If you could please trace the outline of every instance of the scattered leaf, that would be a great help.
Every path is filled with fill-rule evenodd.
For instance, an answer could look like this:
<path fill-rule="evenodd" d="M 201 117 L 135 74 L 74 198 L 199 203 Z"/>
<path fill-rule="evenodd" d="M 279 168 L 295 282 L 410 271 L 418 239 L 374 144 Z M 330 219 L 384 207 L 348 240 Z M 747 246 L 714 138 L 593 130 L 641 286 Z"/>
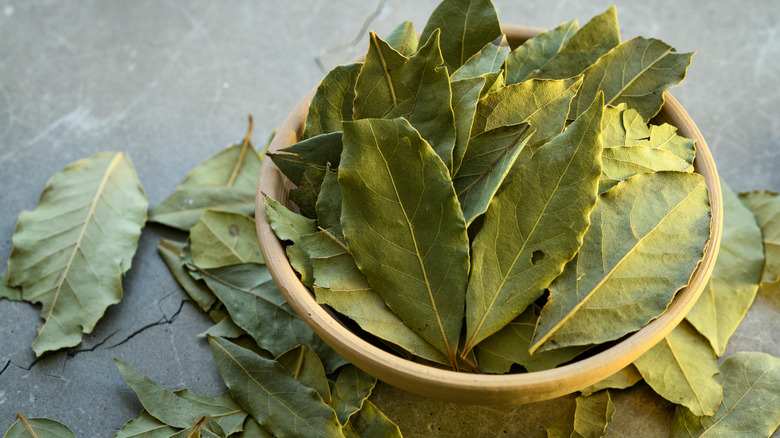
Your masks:
<path fill-rule="evenodd" d="M 317 391 L 325 403 L 331 403 L 331 395 L 328 380 L 322 363 L 317 355 L 311 347 L 300 345 L 287 351 L 275 359 L 280 364 L 287 369 L 294 379 L 311 388 Z"/>
<path fill-rule="evenodd" d="M 119 432 L 116 433 L 113 438 L 168 438 L 177 433 L 177 429 L 167 425 L 154 417 L 145 410 L 143 410 L 138 418 L 132 419 L 125 423 Z"/>
<path fill-rule="evenodd" d="M 8 276 L 6 271 L 2 274 L 0 274 L 0 299 L 6 299 L 12 301 L 22 301 L 21 289 L 16 287 L 8 286 L 7 281 Z"/>
<path fill-rule="evenodd" d="M 402 438 L 401 432 L 397 425 L 384 415 L 371 401 L 366 399 L 363 403 L 362 409 L 351 416 L 347 427 L 345 427 L 345 435 L 348 437 L 367 437 Z M 347 430 L 351 431 L 352 435 L 346 434 Z"/>
<path fill-rule="evenodd" d="M 741 194 L 740 198 L 745 205 L 753 212 L 762 231 L 765 256 L 765 263 L 761 281 L 764 282 L 777 282 L 780 278 L 780 196 L 773 192 L 769 191 L 755 191 Z"/>
<path fill-rule="evenodd" d="M 417 52 L 418 46 L 418 40 L 413 23 L 409 21 L 405 21 L 399 25 L 389 34 L 385 40 L 392 48 L 402 55 L 408 57 Z"/>
<path fill-rule="evenodd" d="M 264 264 L 257 237 L 254 219 L 241 213 L 213 210 L 206 210 L 197 223 L 190 231 L 191 252 L 194 264 L 200 268 L 206 269 L 241 263 L 257 263 Z"/>
<path fill-rule="evenodd" d="M 303 139 L 310 139 L 324 134 L 335 133 L 342 130 L 341 125 L 342 121 L 352 120 L 354 89 L 358 74 L 362 67 L 362 63 L 353 63 L 344 65 L 340 65 L 331 70 L 321 81 L 310 104 L 303 134 Z"/>
<path fill-rule="evenodd" d="M 511 52 L 506 59 L 506 85 L 522 82 L 527 79 L 546 64 L 552 58 L 559 53 L 579 28 L 578 21 L 574 19 L 560 25 L 554 29 L 546 31 L 526 41 Z"/>
<path fill-rule="evenodd" d="M 18 420 L 14 422 L 4 436 L 4 438 L 37 438 L 41 437 L 52 438 L 76 438 L 76 435 L 65 425 L 54 420 L 43 418 L 27 418 L 20 413 L 17 413 Z"/>
<path fill-rule="evenodd" d="M 272 434 L 267 431 L 252 417 L 249 415 L 245 421 L 243 430 L 233 437 L 240 438 L 274 438 Z"/>
<path fill-rule="evenodd" d="M 234 339 L 248 334 L 236 324 L 228 314 L 224 315 L 217 323 L 198 336 L 203 337 L 208 335 L 231 339 Z"/>
<path fill-rule="evenodd" d="M 632 386 L 642 380 L 642 376 L 637 369 L 635 365 L 630 364 L 611 376 L 596 383 L 580 390 L 583 395 L 588 396 L 604 389 L 624 389 Z M 551 353 L 561 349 L 549 351 Z"/>
<path fill-rule="evenodd" d="M 374 377 L 364 372 L 353 365 L 349 364 L 342 368 L 333 387 L 333 399 L 331 405 L 335 411 L 341 424 L 346 424 L 353 415 L 359 411 L 370 395 L 377 381 Z"/>
<path fill-rule="evenodd" d="M 599 438 L 607 435 L 607 427 L 612 420 L 616 410 L 610 396 L 609 391 L 606 390 L 589 396 L 579 396 L 576 400 L 576 408 L 574 418 L 573 436 L 587 438 Z"/>
<path fill-rule="evenodd" d="M 210 311 L 214 306 L 217 300 L 215 296 L 205 283 L 192 277 L 185 266 L 184 255 L 186 244 L 168 239 L 162 239 L 158 245 L 158 252 L 174 277 L 192 300 L 205 312 Z"/>

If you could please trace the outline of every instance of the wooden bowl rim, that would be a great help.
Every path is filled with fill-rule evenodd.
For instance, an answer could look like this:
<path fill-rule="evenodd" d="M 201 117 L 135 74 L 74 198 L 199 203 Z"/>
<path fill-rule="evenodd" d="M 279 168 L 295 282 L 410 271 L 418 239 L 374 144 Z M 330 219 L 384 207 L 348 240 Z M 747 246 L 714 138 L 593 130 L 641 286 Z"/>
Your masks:
<path fill-rule="evenodd" d="M 665 312 L 644 327 L 608 349 L 582 360 L 545 371 L 502 375 L 461 373 L 424 365 L 407 360 L 376 347 L 346 328 L 315 300 L 312 294 L 300 281 L 290 265 L 283 247 L 268 224 L 262 198 L 263 192 L 283 204 L 288 204 L 288 192 L 293 186 L 269 159 L 264 160 L 259 178 L 256 202 L 256 222 L 259 242 L 270 273 L 287 301 L 310 327 L 329 345 L 353 364 L 383 381 L 406 391 L 431 398 L 478 405 L 497 405 L 520 404 L 550 399 L 580 390 L 613 374 L 628 365 L 671 332 L 693 306 L 709 280 L 719 248 L 723 223 L 722 196 L 716 167 L 708 147 L 699 130 L 680 104 L 666 92 L 664 106 L 655 121 L 670 123 L 678 128 L 678 134 L 696 140 L 697 153 L 694 164 L 697 171 L 705 177 L 712 207 L 711 234 L 703 259 L 695 271 L 688 286 L 677 292 Z M 299 141 L 314 88 L 297 104 L 280 127 L 268 150 L 275 151 Z M 505 24 L 503 28 L 511 45 L 517 44 L 540 33 L 541 29 Z"/>

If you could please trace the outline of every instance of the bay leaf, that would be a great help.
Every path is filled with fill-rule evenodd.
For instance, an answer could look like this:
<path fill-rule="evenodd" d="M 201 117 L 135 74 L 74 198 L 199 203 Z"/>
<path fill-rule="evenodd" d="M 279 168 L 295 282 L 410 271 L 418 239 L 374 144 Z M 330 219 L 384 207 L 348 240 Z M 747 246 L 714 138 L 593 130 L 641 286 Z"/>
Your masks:
<path fill-rule="evenodd" d="M 5 434 L 3 438 L 37 438 L 41 437 L 52 438 L 76 438 L 76 436 L 67 426 L 57 421 L 45 418 L 27 418 L 20 413 L 17 413 L 17 421 L 14 422 Z"/>
<path fill-rule="evenodd" d="M 607 430 L 608 426 L 611 422 L 616 411 L 608 390 L 607 390 L 588 396 L 579 396 L 575 401 L 576 405 L 572 437 L 593 438 L 599 438 L 607 435 Z"/>
<path fill-rule="evenodd" d="M 703 335 L 707 338 L 715 353 L 719 356 L 723 355 L 728 341 L 744 317 L 756 297 L 764 263 L 764 255 L 761 230 L 754 216 L 725 183 L 721 180 L 723 204 L 723 228 L 720 249 L 710 280 L 694 306 L 686 316 L 687 320 Z"/>
<path fill-rule="evenodd" d="M 201 214 L 208 208 L 215 208 L 240 212 L 249 215 L 254 213 L 255 199 L 257 180 L 262 162 L 262 157 L 255 149 L 251 142 L 252 120 L 250 115 L 248 131 L 241 145 L 232 145 L 209 158 L 191 171 L 169 197 L 149 210 L 149 221 L 162 224 L 186 231 L 196 224 Z"/>
<path fill-rule="evenodd" d="M 334 168 L 338 167 L 342 150 L 342 132 L 338 131 L 315 136 L 281 149 L 275 153 L 268 154 L 276 166 L 295 184 L 300 187 L 305 174 L 309 171 L 310 176 L 319 172 L 324 172 L 329 165 Z"/>
<path fill-rule="evenodd" d="M 550 369 L 571 360 L 588 349 L 589 347 L 576 346 L 557 349 L 546 352 L 538 352 L 533 355 L 528 352 L 538 317 L 537 307 L 532 305 L 506 326 L 477 345 L 476 350 L 479 368 L 484 372 L 493 373 L 508 373 L 513 364 L 520 364 L 529 372 L 540 371 Z"/>
<path fill-rule="evenodd" d="M 324 134 L 335 133 L 342 130 L 341 123 L 346 120 L 352 120 L 354 89 L 358 74 L 362 66 L 361 62 L 337 66 L 328 72 L 318 85 L 309 107 L 303 134 L 303 139 L 310 139 Z"/>
<path fill-rule="evenodd" d="M 324 403 L 317 392 L 294 379 L 287 370 L 275 361 L 266 359 L 228 341 L 220 338 L 210 337 L 209 342 L 220 374 L 236 401 L 269 432 L 280 438 L 305 436 L 318 437 L 339 437 L 344 436 L 334 410 Z"/>
<path fill-rule="evenodd" d="M 769 191 L 754 191 L 740 194 L 740 199 L 754 214 L 762 232 L 765 257 L 765 263 L 761 279 L 761 282 L 777 282 L 780 278 L 780 196 L 776 193 Z"/>
<path fill-rule="evenodd" d="M 395 438 L 401 438 L 402 434 L 398 426 L 376 407 L 370 400 L 366 399 L 363 403 L 361 410 L 352 415 L 348 424 L 345 430 L 349 429 L 352 435 L 345 433 L 347 436 L 368 438 L 372 437 Z"/>
<path fill-rule="evenodd" d="M 248 334 L 236 324 L 228 314 L 226 314 L 214 325 L 198 336 L 200 337 L 204 337 L 208 335 L 223 337 L 221 338 L 234 339 Z"/>
<path fill-rule="evenodd" d="M 405 119 L 365 119 L 344 124 L 344 151 L 338 177 L 343 199 L 341 222 L 348 248 L 369 283 L 399 317 L 418 334 L 447 356 L 453 366 L 463 318 L 463 305 L 469 267 L 468 242 L 465 223 L 447 168 L 431 147 Z M 412 185 L 402 183 L 415 180 Z"/>
<path fill-rule="evenodd" d="M 114 435 L 113 438 L 168 438 L 177 433 L 177 429 L 167 425 L 154 417 L 145 410 L 143 410 L 138 418 L 132 419 L 127 422 L 122 426 L 121 430 Z"/>
<path fill-rule="evenodd" d="M 264 260 L 261 254 L 256 232 L 255 220 L 243 214 L 234 212 L 214 210 L 209 209 L 200 217 L 199 221 L 190 231 L 191 252 L 194 264 L 201 268 L 206 269 L 241 263 L 257 263 L 264 264 Z"/>
<path fill-rule="evenodd" d="M 328 381 L 323 365 L 318 356 L 310 346 L 299 345 L 278 356 L 275 360 L 289 371 L 290 375 L 296 380 L 318 392 L 318 393 L 325 403 L 331 403 L 331 398 L 330 387 Z"/>
<path fill-rule="evenodd" d="M 599 184 L 599 190 L 600 194 L 613 187 L 619 182 L 631 176 L 641 173 L 665 171 L 693 172 L 693 166 L 685 160 L 670 152 L 664 150 L 643 146 L 618 146 L 605 148 L 602 154 L 603 166 L 603 172 Z"/>
<path fill-rule="evenodd" d="M 579 28 L 577 19 L 575 19 L 561 24 L 555 28 L 541 33 L 525 42 L 510 52 L 506 59 L 506 85 L 522 82 L 527 79 L 546 64 L 552 58 L 559 53 Z"/>
<path fill-rule="evenodd" d="M 442 33 L 441 50 L 445 65 L 449 71 L 454 72 L 471 57 L 487 44 L 501 35 L 502 31 L 495 8 L 490 0 L 443 0 L 431 14 L 422 32 L 421 40 L 427 40 L 439 28 Z"/>
<path fill-rule="evenodd" d="M 32 347 L 37 357 L 46 352 L 79 344 L 83 333 L 90 333 L 109 305 L 118 303 L 122 297 L 122 274 L 129 270 L 146 217 L 147 200 L 129 157 L 121 153 L 101 153 L 67 166 L 49 180 L 34 210 L 21 212 L 13 237 L 13 247 L 8 262 L 8 285 L 21 287 L 24 301 L 42 304 L 41 315 L 46 322 L 40 327 Z"/>
<path fill-rule="evenodd" d="M 200 271 L 206 282 L 225 306 L 234 322 L 254 339 L 260 347 L 277 356 L 298 345 L 310 345 L 322 360 L 327 372 L 331 372 L 346 362 L 316 335 L 295 312 L 281 294 L 265 266 L 253 263 L 247 263 Z"/>
<path fill-rule="evenodd" d="M 316 204 L 317 218 L 317 222 L 320 229 L 326 230 L 336 236 L 343 236 L 343 233 L 340 221 L 342 200 L 341 190 L 338 184 L 338 173 L 328 170 L 325 175 Z"/>
<path fill-rule="evenodd" d="M 453 81 L 451 82 L 452 98 L 452 107 L 456 131 L 456 141 L 453 150 L 453 156 L 452 175 L 456 174 L 460 166 L 468 144 L 478 101 L 481 96 L 488 75 L 481 76 Z"/>
<path fill-rule="evenodd" d="M 272 434 L 271 434 L 266 430 L 252 417 L 249 415 L 245 421 L 243 431 L 235 435 L 231 436 L 231 438 L 274 438 Z"/>
<path fill-rule="evenodd" d="M 473 55 L 461 66 L 451 74 L 450 80 L 453 82 L 459 80 L 482 76 L 483 75 L 493 73 L 498 73 L 501 69 L 506 57 L 510 51 L 506 36 L 502 34 L 493 41 L 488 43 L 479 51 Z"/>
<path fill-rule="evenodd" d="M 683 437 L 753 437 L 770 437 L 780 424 L 780 359 L 764 353 L 756 352 L 739 352 L 721 362 L 719 379 L 723 387 L 723 400 L 713 416 L 697 416 L 683 406 L 678 406 L 674 417 L 670 436 L 674 438 Z"/>
<path fill-rule="evenodd" d="M 6 299 L 12 301 L 22 301 L 21 289 L 17 287 L 8 286 L 7 281 L 8 276 L 7 271 L 0 275 L 0 299 Z"/>
<path fill-rule="evenodd" d="M 388 44 L 372 33 L 366 60 L 357 80 L 354 104 L 354 119 L 404 117 L 432 147 L 451 170 L 452 164 L 452 157 L 456 134 L 452 103 L 452 96 L 448 72 L 442 65 L 442 56 L 439 46 L 439 31 L 434 31 L 415 55 L 407 59 L 391 48 Z"/>
<path fill-rule="evenodd" d="M 483 75 L 486 79 L 482 91 L 481 89 L 480 99 L 488 94 L 498 90 L 506 86 L 505 73 L 503 69 L 496 73 L 490 73 Z"/>
<path fill-rule="evenodd" d="M 471 259 L 472 267 L 466 297 L 466 319 L 467 335 L 464 352 L 468 352 L 478 343 L 502 328 L 520 314 L 541 295 L 553 279 L 558 276 L 566 263 L 577 253 L 589 224 L 589 215 L 596 202 L 598 180 L 601 173 L 601 121 L 603 102 L 599 96 L 590 108 L 563 132 L 541 147 L 519 172 L 493 199 L 485 214 L 483 226 L 474 239 Z"/>
<path fill-rule="evenodd" d="M 536 130 L 531 143 L 541 145 L 549 139 L 563 131 L 570 102 L 581 85 L 581 76 L 562 80 L 532 80 L 507 86 L 484 96 L 478 103 L 470 137 L 503 126 L 509 126 L 527 122 L 531 124 Z"/>
<path fill-rule="evenodd" d="M 558 348 L 563 346 L 602 343 L 638 329 L 664 311 L 677 290 L 687 285 L 694 269 L 702 259 L 705 246 L 709 238 L 710 216 L 709 197 L 704 179 L 699 173 L 659 172 L 651 174 L 638 174 L 621 182 L 601 195 L 591 216 L 591 224 L 576 257 L 568 263 L 563 272 L 550 286 L 550 297 L 541 314 L 531 351 Z"/>
<path fill-rule="evenodd" d="M 582 395 L 588 396 L 604 389 L 624 389 L 632 386 L 642 380 L 642 376 L 639 372 L 634 364 L 630 364 L 616 373 L 594 384 L 580 390 Z M 551 350 L 550 353 L 554 352 L 559 350 Z"/>
<path fill-rule="evenodd" d="M 286 246 L 285 250 L 292 266 L 301 276 L 301 281 L 306 286 L 310 288 L 313 282 L 312 263 L 305 249 L 298 244 L 302 235 L 310 234 L 317 231 L 316 221 L 314 220 L 293 212 L 275 200 L 263 194 L 263 200 L 265 207 L 266 215 L 270 226 L 278 238 L 283 241 L 288 241 L 292 243 Z"/>
<path fill-rule="evenodd" d="M 185 266 L 184 253 L 186 244 L 168 239 L 162 239 L 158 244 L 157 249 L 159 254 L 174 277 L 190 298 L 205 312 L 211 311 L 217 301 L 216 297 L 204 282 L 196 279 L 192 277 Z"/>
<path fill-rule="evenodd" d="M 486 211 L 490 202 L 512 167 L 521 151 L 534 132 L 528 123 L 522 123 L 517 125 L 499 127 L 471 138 L 461 164 L 453 179 L 453 184 L 460 203 L 467 226 L 478 216 Z"/>
<path fill-rule="evenodd" d="M 676 134 L 678 128 L 669 124 L 665 123 L 661 125 L 650 125 L 650 137 L 647 143 L 642 144 L 651 147 L 671 152 L 692 164 L 695 156 L 695 140 L 685 138 Z"/>
<path fill-rule="evenodd" d="M 333 398 L 330 404 L 334 409 L 341 424 L 344 425 L 348 423 L 351 417 L 359 411 L 370 395 L 377 381 L 377 379 L 361 370 L 353 365 L 349 364 L 343 367 L 337 377 L 332 389 L 333 393 Z"/>
<path fill-rule="evenodd" d="M 126 362 L 114 358 L 116 365 L 126 382 L 137 395 L 146 412 L 169 426 L 181 429 L 189 427 L 199 422 L 202 418 L 209 416 L 223 430 L 229 435 L 241 429 L 247 414 L 227 393 L 217 398 L 202 397 L 194 394 L 185 389 L 173 393 L 160 386 Z"/>
<path fill-rule="evenodd" d="M 289 192 L 289 199 L 295 203 L 303 215 L 312 219 L 316 218 L 317 213 L 316 208 L 316 203 L 318 198 L 321 185 L 324 180 L 326 170 L 309 168 L 304 173 L 298 186 Z"/>
<path fill-rule="evenodd" d="M 570 78 L 580 74 L 602 56 L 620 44 L 620 35 L 615 6 L 611 6 L 605 12 L 594 17 L 574 34 L 559 52 L 554 56 L 532 76 L 537 78 L 556 79 Z"/>
<path fill-rule="evenodd" d="M 710 416 L 714 413 L 721 401 L 722 395 L 721 385 L 713 376 L 719 372 L 717 362 L 712 350 L 706 339 L 702 336 L 687 322 L 683 321 L 665 338 L 636 360 L 634 364 L 644 379 L 654 391 L 671 402 L 685 406 L 698 416 Z"/>
<path fill-rule="evenodd" d="M 605 103 L 609 105 L 625 103 L 640 114 L 644 120 L 649 120 L 659 112 L 664 102 L 663 94 L 666 90 L 679 84 L 684 78 L 694 53 L 677 53 L 673 47 L 657 39 L 640 37 L 636 37 L 619 45 L 605 54 L 583 72 L 584 77 L 582 87 L 571 103 L 569 118 L 573 119 L 583 111 L 599 90 L 605 93 Z"/>
<path fill-rule="evenodd" d="M 170 436 L 170 438 L 223 438 L 226 436 L 221 430 L 218 425 L 214 424 L 211 418 L 204 416 L 200 420 Z"/>
<path fill-rule="evenodd" d="M 418 48 L 418 40 L 413 23 L 409 21 L 405 21 L 400 24 L 384 39 L 392 48 L 402 55 L 408 57 L 414 54 Z"/>
<path fill-rule="evenodd" d="M 327 305 L 356 322 L 362 329 L 415 355 L 437 363 L 448 364 L 446 357 L 407 326 L 403 322 L 398 316 L 389 309 L 379 294 L 371 288 L 365 276 L 360 271 L 345 245 L 334 235 L 323 231 L 302 237 L 302 243 L 306 248 L 313 262 L 315 280 L 313 289 L 318 303 Z"/>

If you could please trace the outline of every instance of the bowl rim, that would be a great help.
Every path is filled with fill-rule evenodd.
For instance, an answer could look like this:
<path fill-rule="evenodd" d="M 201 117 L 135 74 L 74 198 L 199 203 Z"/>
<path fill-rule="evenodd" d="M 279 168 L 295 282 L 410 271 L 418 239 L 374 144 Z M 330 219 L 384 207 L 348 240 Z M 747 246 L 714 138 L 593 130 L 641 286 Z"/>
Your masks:
<path fill-rule="evenodd" d="M 311 292 L 301 283 L 289 262 L 284 248 L 268 224 L 262 196 L 267 195 L 283 204 L 288 204 L 288 192 L 294 186 L 269 159 L 263 161 L 258 184 L 255 209 L 257 233 L 262 253 L 272 277 L 289 304 L 324 341 L 354 365 L 383 381 L 406 391 L 430 398 L 479 405 L 498 405 L 521 404 L 550 399 L 577 391 L 608 377 L 628 365 L 671 332 L 692 308 L 710 278 L 719 249 L 723 222 L 722 193 L 714 160 L 701 133 L 680 104 L 667 91 L 664 105 L 654 122 L 665 122 L 676 126 L 680 135 L 696 140 L 695 170 L 704 176 L 709 191 L 711 208 L 711 234 L 702 260 L 694 271 L 688 286 L 678 291 L 664 312 L 641 329 L 601 352 L 581 360 L 544 371 L 510 374 L 471 374 L 436 368 L 407 360 L 373 345 L 348 329 L 338 321 L 322 306 L 316 302 Z M 310 100 L 316 90 L 316 86 L 294 107 L 278 130 L 268 149 L 272 152 L 295 143 L 301 138 Z M 541 33 L 541 29 L 516 25 L 502 25 L 511 46 Z"/>

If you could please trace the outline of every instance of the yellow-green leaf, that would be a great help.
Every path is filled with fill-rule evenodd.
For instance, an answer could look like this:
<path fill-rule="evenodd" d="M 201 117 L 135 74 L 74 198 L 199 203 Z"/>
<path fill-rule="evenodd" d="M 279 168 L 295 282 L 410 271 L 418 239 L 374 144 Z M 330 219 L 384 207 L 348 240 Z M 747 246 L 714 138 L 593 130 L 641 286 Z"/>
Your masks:
<path fill-rule="evenodd" d="M 345 429 L 345 434 L 349 437 L 363 437 L 402 438 L 401 432 L 397 425 L 388 418 L 369 400 L 365 400 L 361 409 L 351 417 L 349 423 Z M 348 428 L 352 435 L 347 435 L 346 431 Z"/>
<path fill-rule="evenodd" d="M 169 438 L 177 432 L 177 429 L 167 425 L 151 415 L 144 409 L 137 418 L 130 420 L 124 424 L 120 431 L 115 434 L 113 438 Z"/>
<path fill-rule="evenodd" d="M 6 271 L 2 274 L 0 274 L 0 299 L 6 299 L 12 301 L 22 301 L 21 289 L 17 287 L 12 287 L 7 285 L 7 280 L 8 276 Z"/>
<path fill-rule="evenodd" d="M 341 125 L 342 121 L 352 120 L 353 102 L 355 95 L 354 89 L 358 74 L 363 63 L 352 63 L 344 65 L 340 65 L 331 70 L 320 82 L 310 104 L 304 128 L 303 138 L 308 139 L 324 134 L 337 132 L 342 130 Z"/>
<path fill-rule="evenodd" d="M 583 395 L 587 396 L 604 389 L 623 389 L 631 387 L 642 379 L 642 376 L 637 369 L 635 365 L 630 364 L 611 376 L 600 381 L 593 385 L 591 385 L 580 390 Z M 562 349 L 550 350 L 551 353 Z"/>
<path fill-rule="evenodd" d="M 357 368 L 353 365 L 349 364 L 343 367 L 339 373 L 333 386 L 333 399 L 330 404 L 336 412 L 339 420 L 342 425 L 347 424 L 351 417 L 360 410 L 370 395 L 377 381 L 374 377 Z"/>
<path fill-rule="evenodd" d="M 200 217 L 199 221 L 190 231 L 191 252 L 194 264 L 203 269 L 207 269 L 241 263 L 257 263 L 264 264 L 257 237 L 254 219 L 241 213 L 213 210 L 209 209 Z"/>
<path fill-rule="evenodd" d="M 322 362 L 314 351 L 310 346 L 299 345 L 278 356 L 275 360 L 289 371 L 290 375 L 296 380 L 309 387 L 317 391 L 325 403 L 331 403 L 331 393 L 327 377 Z"/>
<path fill-rule="evenodd" d="M 531 76 L 562 50 L 567 43 L 579 28 L 578 21 L 576 19 L 563 23 L 554 29 L 546 31 L 526 41 L 511 52 L 506 59 L 506 85 L 522 82 Z"/>
<path fill-rule="evenodd" d="M 740 198 L 745 205 L 753 212 L 762 231 L 765 257 L 765 262 L 761 282 L 777 282 L 780 277 L 780 196 L 776 193 L 769 191 L 755 191 L 741 194 Z"/>
<path fill-rule="evenodd" d="M 688 162 L 672 153 L 659 149 L 643 146 L 618 146 L 604 149 L 602 156 L 603 162 L 603 173 L 599 183 L 599 194 L 613 187 L 619 182 L 631 176 L 641 173 L 664 171 L 693 172 L 693 166 Z"/>
<path fill-rule="evenodd" d="M 589 396 L 580 396 L 575 400 L 576 404 L 572 437 L 580 438 L 599 438 L 607 435 L 607 427 L 611 422 L 616 411 L 614 404 L 612 403 L 609 391 L 606 390 Z"/>
<path fill-rule="evenodd" d="M 460 80 L 452 81 L 451 85 L 452 95 L 452 106 L 456 130 L 456 142 L 453 151 L 453 157 L 452 174 L 457 173 L 463 159 L 469 140 L 476 109 L 479 99 L 485 86 L 488 75 L 487 75 Z"/>
<path fill-rule="evenodd" d="M 185 266 L 184 255 L 186 244 L 168 239 L 162 239 L 157 246 L 158 252 L 174 277 L 190 298 L 205 312 L 210 311 L 216 302 L 216 297 L 204 282 L 200 280 L 196 280 Z"/>
<path fill-rule="evenodd" d="M 499 73 L 506 57 L 510 51 L 505 35 L 501 35 L 494 40 L 488 43 L 478 52 L 472 56 L 459 68 L 451 74 L 450 81 L 454 81 L 476 77 L 492 73 Z"/>
<path fill-rule="evenodd" d="M 7 432 L 5 433 L 4 438 L 76 438 L 76 435 L 65 425 L 54 420 L 43 418 L 27 418 L 20 413 L 17 413 L 18 420 L 14 422 Z"/>
<path fill-rule="evenodd" d="M 409 21 L 405 21 L 398 26 L 384 39 L 388 44 L 399 53 L 404 56 L 408 57 L 412 55 L 417 51 L 419 42 L 415 30 L 413 23 Z"/>
<path fill-rule="evenodd" d="M 38 357 L 44 352 L 74 346 L 81 342 L 82 333 L 90 333 L 109 305 L 118 303 L 122 297 L 122 274 L 129 269 L 146 216 L 147 201 L 130 159 L 122 153 L 103 153 L 75 162 L 53 176 L 47 184 L 34 211 L 21 212 L 13 237 L 14 246 L 8 261 L 8 285 L 21 286 L 24 300 L 42 305 L 41 313 L 46 322 L 38 330 L 38 336 L 31 346 Z"/>
<path fill-rule="evenodd" d="M 313 282 L 313 277 L 311 261 L 305 250 L 298 244 L 301 236 L 313 233 L 317 231 L 316 221 L 293 212 L 275 200 L 263 194 L 263 200 L 268 221 L 270 226 L 278 238 L 283 241 L 290 241 L 286 248 L 286 253 L 292 266 L 301 276 L 302 283 L 310 288 Z"/>

